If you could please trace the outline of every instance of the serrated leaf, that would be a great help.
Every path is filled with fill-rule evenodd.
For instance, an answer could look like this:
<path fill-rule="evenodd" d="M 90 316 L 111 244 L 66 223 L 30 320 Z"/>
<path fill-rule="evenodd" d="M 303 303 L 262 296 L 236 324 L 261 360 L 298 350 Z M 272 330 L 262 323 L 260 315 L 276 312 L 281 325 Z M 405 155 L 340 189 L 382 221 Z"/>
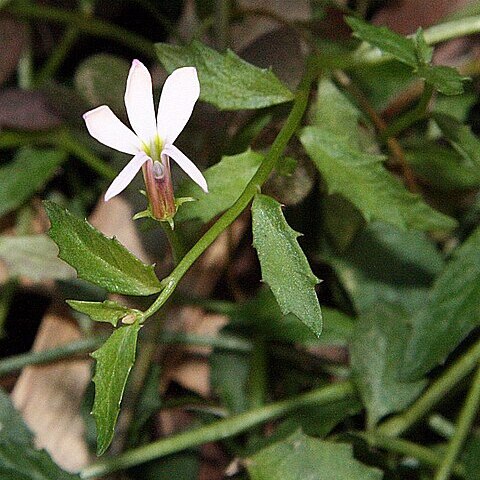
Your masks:
<path fill-rule="evenodd" d="M 134 321 L 138 315 L 142 315 L 140 311 L 129 308 L 112 301 L 96 302 L 69 300 L 65 302 L 72 308 L 77 311 L 87 315 L 94 321 L 105 322 L 111 323 L 116 328 L 118 321 L 128 315 L 132 315 L 132 320 Z"/>
<path fill-rule="evenodd" d="M 293 95 L 270 70 L 258 68 L 246 62 L 229 50 L 223 55 L 197 41 L 195 41 L 188 46 L 181 46 L 162 43 L 156 44 L 157 55 L 165 68 L 170 73 L 177 68 L 187 66 L 193 66 L 197 68 L 201 89 L 200 98 L 222 110 L 255 109 L 262 108 L 293 100 Z"/>
<path fill-rule="evenodd" d="M 96 359 L 95 375 L 93 379 L 95 386 L 95 398 L 92 413 L 95 418 L 97 433 L 97 455 L 102 455 L 109 446 L 112 440 L 121 402 L 129 373 L 134 363 L 138 333 L 142 326 L 137 322 L 134 324 L 120 327 L 113 333 L 101 348 L 92 353 L 92 357 Z"/>
<path fill-rule="evenodd" d="M 379 470 L 364 465 L 356 460 L 353 455 L 353 450 L 351 445 L 318 440 L 307 436 L 300 432 L 296 432 L 288 438 L 264 449 L 247 459 L 247 468 L 252 480 L 296 480 L 300 479 L 331 480 L 380 480 L 383 475 Z"/>
<path fill-rule="evenodd" d="M 263 281 L 269 285 L 284 315 L 292 313 L 310 328 L 318 337 L 322 332 L 322 316 L 320 307 L 314 287 L 319 281 L 313 273 L 303 252 L 298 243 L 297 238 L 300 234 L 291 229 L 285 220 L 279 203 L 266 195 L 257 194 L 253 200 L 252 211 L 253 244 L 257 251 L 261 267 Z"/>
<path fill-rule="evenodd" d="M 125 119 L 124 95 L 126 82 L 130 66 L 127 61 L 119 57 L 113 55 L 101 53 L 89 57 L 82 62 L 78 67 L 75 73 L 74 81 L 76 89 L 89 104 L 92 108 L 104 104 L 109 105 L 117 115 Z"/>
<path fill-rule="evenodd" d="M 480 141 L 468 125 L 465 125 L 452 116 L 442 113 L 435 113 L 433 117 L 436 123 L 444 136 L 460 154 L 470 161 L 480 174 Z"/>
<path fill-rule="evenodd" d="M 431 84 L 436 90 L 445 95 L 458 95 L 464 92 L 463 82 L 469 79 L 460 75 L 458 71 L 454 68 L 446 66 L 442 66 L 420 65 L 416 70 L 416 74 L 420 77 L 424 79 L 426 83 Z"/>
<path fill-rule="evenodd" d="M 34 281 L 39 281 L 43 279 L 49 279 L 64 280 L 73 278 L 75 275 L 75 271 L 65 263 L 58 259 L 58 249 L 54 242 L 46 235 L 40 234 L 39 235 L 17 236 L 0 236 L 0 258 L 6 263 L 10 277 L 19 275 L 24 276 Z"/>
<path fill-rule="evenodd" d="M 230 207 L 238 198 L 261 164 L 263 156 L 251 150 L 237 155 L 222 157 L 220 162 L 203 172 L 209 187 L 209 193 L 205 194 L 193 181 L 187 180 L 178 188 L 177 196 L 192 197 L 197 201 L 184 204 L 179 210 L 175 218 L 176 221 L 198 219 L 203 222 L 207 222 L 217 215 Z"/>
<path fill-rule="evenodd" d="M 374 427 L 379 420 L 386 415 L 403 410 L 417 398 L 426 385 L 427 380 L 420 380 L 412 382 L 401 381 L 398 377 L 398 371 L 403 359 L 409 330 L 408 315 L 404 310 L 392 304 L 378 304 L 365 314 L 360 316 L 355 328 L 350 347 L 351 362 L 353 378 L 359 390 L 367 411 L 367 421 L 369 428 Z"/>
<path fill-rule="evenodd" d="M 13 160 L 9 163 L 0 167 L 0 217 L 20 206 L 38 191 L 42 189 L 55 173 L 59 166 L 66 160 L 66 156 L 65 152 L 54 150 L 24 148 L 18 151 Z"/>
<path fill-rule="evenodd" d="M 308 154 L 323 176 L 328 186 L 329 193 L 340 193 L 358 208 L 367 221 L 381 220 L 395 225 L 403 229 L 431 230 L 436 229 L 448 230 L 456 226 L 455 220 L 435 210 L 425 203 L 420 196 L 411 193 L 391 174 L 383 166 L 384 157 L 362 152 L 345 144 L 342 137 L 318 127 L 306 127 L 301 131 L 300 139 Z"/>
<path fill-rule="evenodd" d="M 79 479 L 77 475 L 72 475 L 60 469 L 45 451 L 37 450 L 34 446 L 34 439 L 33 435 L 26 426 L 21 416 L 14 408 L 8 396 L 4 391 L 0 389 L 0 478 L 3 480 L 68 480 Z"/>
<path fill-rule="evenodd" d="M 326 259 L 332 266 L 350 297 L 357 312 L 363 314 L 379 303 L 396 303 L 413 315 L 424 303 L 428 295 L 428 291 L 434 280 L 441 272 L 444 266 L 443 258 L 434 245 L 423 233 L 415 231 L 402 231 L 386 223 L 375 222 L 370 224 L 356 235 L 355 240 L 346 250 L 340 253 L 332 252 L 326 254 Z"/>
<path fill-rule="evenodd" d="M 154 272 L 153 266 L 144 264 L 124 247 L 114 238 L 107 238 L 85 220 L 81 220 L 72 215 L 66 210 L 52 202 L 45 202 L 44 204 L 51 223 L 49 234 L 58 246 L 60 258 L 76 269 L 78 277 L 102 287 L 113 293 L 120 293 L 128 295 L 150 295 L 161 291 L 161 284 Z"/>
<path fill-rule="evenodd" d="M 346 17 L 345 21 L 352 29 L 355 36 L 388 54 L 401 61 L 413 67 L 417 66 L 417 59 L 414 42 L 410 39 L 394 32 L 386 27 L 380 27 L 372 25 L 357 18 L 351 17 Z"/>
<path fill-rule="evenodd" d="M 408 343 L 403 370 L 405 378 L 417 378 L 429 371 L 433 367 L 443 362 L 446 358 L 468 334 L 472 329 L 479 325 L 480 321 L 480 228 L 477 228 L 464 243 L 453 255 L 443 272 L 436 281 L 424 306 L 413 319 L 412 334 Z"/>

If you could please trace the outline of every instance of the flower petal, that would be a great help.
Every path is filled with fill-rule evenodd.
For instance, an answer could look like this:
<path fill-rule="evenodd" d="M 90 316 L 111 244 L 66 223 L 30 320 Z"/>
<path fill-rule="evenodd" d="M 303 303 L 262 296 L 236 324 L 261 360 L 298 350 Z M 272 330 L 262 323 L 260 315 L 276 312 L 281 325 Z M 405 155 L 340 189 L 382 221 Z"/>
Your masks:
<path fill-rule="evenodd" d="M 191 179 L 196 183 L 208 194 L 208 188 L 206 180 L 201 172 L 190 159 L 177 148 L 174 145 L 166 144 L 162 152 L 162 155 L 167 155 L 174 160 Z"/>
<path fill-rule="evenodd" d="M 198 79 L 197 72 L 194 67 L 184 67 L 176 70 L 168 77 L 163 87 L 159 105 L 157 121 L 158 131 L 161 140 L 166 144 L 172 144 L 181 132 L 192 114 L 193 108 L 200 94 L 200 85 Z"/>
<path fill-rule="evenodd" d="M 147 68 L 139 60 L 133 60 L 128 76 L 125 95 L 125 104 L 129 120 L 132 127 L 135 132 L 143 142 L 149 145 L 151 140 L 156 136 L 156 123 L 153 99 L 152 82 L 150 74 Z"/>
<path fill-rule="evenodd" d="M 134 156 L 113 181 L 107 190 L 105 194 L 105 201 L 109 200 L 123 191 L 129 184 L 131 182 L 142 166 L 146 161 L 151 160 L 145 152 L 141 151 Z"/>
<path fill-rule="evenodd" d="M 141 143 L 137 136 L 126 126 L 121 122 L 108 106 L 103 105 L 92 110 L 84 114 L 83 117 L 90 135 L 103 144 L 122 152 L 135 155 L 141 148 Z"/>

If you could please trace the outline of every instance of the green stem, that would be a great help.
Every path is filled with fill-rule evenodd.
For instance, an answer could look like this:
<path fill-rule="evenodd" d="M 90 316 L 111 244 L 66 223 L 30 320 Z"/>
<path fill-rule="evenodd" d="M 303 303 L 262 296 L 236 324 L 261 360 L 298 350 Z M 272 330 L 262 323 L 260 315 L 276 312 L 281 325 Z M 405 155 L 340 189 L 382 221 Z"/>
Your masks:
<path fill-rule="evenodd" d="M 36 365 L 49 363 L 69 357 L 77 355 L 86 354 L 91 352 L 102 345 L 106 338 L 103 334 L 79 340 L 51 349 L 42 351 L 25 353 L 7 358 L 0 361 L 0 377 L 21 369 L 29 365 Z"/>
<path fill-rule="evenodd" d="M 3 10 L 12 15 L 21 18 L 28 19 L 43 20 L 72 26 L 78 29 L 83 33 L 114 41 L 143 54 L 148 58 L 153 60 L 156 59 L 154 44 L 148 40 L 142 37 L 132 33 L 128 30 L 104 21 L 86 16 L 80 12 L 73 12 L 62 9 L 35 4 L 34 6 L 26 5 L 20 5 L 16 3 L 6 6 Z"/>
<path fill-rule="evenodd" d="M 387 436 L 378 434 L 373 432 L 371 433 L 356 433 L 356 435 L 365 440 L 370 446 L 383 449 L 392 452 L 405 456 L 412 457 L 416 459 L 424 465 L 436 468 L 442 463 L 442 456 L 434 452 L 429 448 L 401 439 L 397 439 Z M 463 477 L 465 475 L 464 466 L 460 464 L 453 465 L 453 471 L 458 475 Z"/>
<path fill-rule="evenodd" d="M 173 260 L 175 265 L 178 265 L 179 261 L 184 257 L 186 252 L 186 248 L 180 234 L 170 226 L 169 222 L 160 222 L 161 225 L 170 245 L 172 253 Z"/>
<path fill-rule="evenodd" d="M 61 65 L 78 38 L 80 31 L 75 25 L 68 28 L 68 29 L 38 74 L 35 79 L 36 86 L 41 86 L 53 77 Z"/>
<path fill-rule="evenodd" d="M 432 414 L 428 420 L 428 424 L 431 429 L 436 433 L 446 439 L 450 439 L 455 433 L 455 425 L 451 421 L 446 419 L 446 418 L 439 414 Z"/>
<path fill-rule="evenodd" d="M 216 25 L 217 48 L 222 51 L 226 50 L 230 44 L 230 33 L 229 35 L 230 21 L 231 9 L 230 0 L 216 0 L 217 7 L 216 10 L 216 18 L 215 27 Z"/>
<path fill-rule="evenodd" d="M 207 443 L 222 440 L 237 435 L 265 422 L 270 421 L 287 414 L 299 408 L 312 405 L 320 406 L 347 399 L 355 396 L 355 389 L 349 381 L 320 388 L 293 398 L 269 404 L 260 408 L 214 422 L 210 424 L 172 436 L 126 452 L 118 456 L 99 461 L 83 470 L 80 475 L 85 479 L 104 475 L 187 449 Z"/>
<path fill-rule="evenodd" d="M 55 348 L 38 352 L 30 352 L 10 357 L 0 360 L 0 377 L 22 369 L 29 365 L 34 365 L 45 364 L 53 362 L 77 355 L 90 353 L 103 344 L 107 337 L 103 335 L 96 336 L 83 339 Z M 241 352 L 248 352 L 252 350 L 252 345 L 250 341 L 238 336 L 227 334 L 223 334 L 215 336 L 206 336 L 187 333 L 163 331 L 158 343 L 216 347 Z"/>
<path fill-rule="evenodd" d="M 477 414 L 480 404 L 480 368 L 479 366 L 473 380 L 473 383 L 459 416 L 454 435 L 449 442 L 446 452 L 434 478 L 436 480 L 448 480 L 454 470 L 455 463 L 461 452 L 462 447 L 470 431 Z"/>
<path fill-rule="evenodd" d="M 476 15 L 435 25 L 424 30 L 424 37 L 427 44 L 431 46 L 443 42 L 468 35 L 475 34 L 480 32 L 480 15 Z M 394 59 L 391 55 L 383 53 L 378 49 L 361 45 L 357 51 L 353 53 L 352 58 L 355 65 L 366 64 L 374 64 L 381 63 Z"/>
<path fill-rule="evenodd" d="M 185 274 L 197 259 L 213 242 L 245 209 L 267 179 L 301 121 L 308 103 L 311 84 L 318 73 L 317 65 L 309 59 L 306 72 L 300 84 L 293 107 L 284 125 L 272 145 L 259 168 L 241 195 L 229 210 L 224 213 L 220 218 L 198 241 L 186 254 L 169 276 L 164 281 L 165 287 L 156 300 L 144 314 L 145 320 L 160 309 L 173 292 Z"/>
<path fill-rule="evenodd" d="M 267 388 L 267 357 L 266 342 L 264 338 L 259 337 L 254 340 L 251 357 L 249 377 L 249 405 L 251 409 L 262 407 L 265 404 Z"/>
<path fill-rule="evenodd" d="M 398 415 L 392 417 L 380 425 L 377 429 L 377 433 L 389 436 L 399 436 L 427 414 L 438 402 L 442 400 L 449 391 L 474 369 L 477 364 L 480 360 L 480 340 L 463 355 L 440 376 L 425 392 L 421 397 L 405 411 Z"/>
<path fill-rule="evenodd" d="M 426 112 L 429 104 L 434 92 L 434 86 L 425 83 L 423 91 L 418 104 L 412 109 L 407 112 L 392 123 L 382 132 L 380 137 L 384 141 L 389 138 L 396 137 L 400 133 L 419 121 L 423 120 L 426 116 Z"/>

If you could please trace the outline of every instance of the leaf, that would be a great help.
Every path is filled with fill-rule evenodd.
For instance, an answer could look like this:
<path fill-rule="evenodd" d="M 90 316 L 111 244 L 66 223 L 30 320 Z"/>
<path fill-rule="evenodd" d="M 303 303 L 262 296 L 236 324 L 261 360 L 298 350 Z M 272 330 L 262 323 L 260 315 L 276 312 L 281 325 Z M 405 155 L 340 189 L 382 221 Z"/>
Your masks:
<path fill-rule="evenodd" d="M 126 60 L 112 55 L 101 53 L 89 57 L 80 64 L 75 74 L 74 81 L 77 90 L 89 104 L 92 108 L 104 104 L 110 106 L 115 113 L 123 118 L 127 117 L 125 114 L 124 99 L 125 87 L 130 66 Z"/>
<path fill-rule="evenodd" d="M 373 428 L 381 418 L 388 414 L 397 412 L 407 407 L 417 398 L 427 384 L 426 379 L 412 382 L 404 382 L 398 379 L 398 371 L 404 355 L 409 329 L 407 321 L 408 314 L 400 308 L 392 304 L 378 304 L 367 313 L 361 316 L 356 326 L 352 339 L 350 349 L 353 378 L 359 390 L 367 411 L 367 423 L 369 428 Z"/>
<path fill-rule="evenodd" d="M 455 118 L 449 115 L 442 113 L 435 113 L 433 117 L 436 123 L 444 136 L 460 154 L 464 156 L 477 170 L 480 175 L 480 141 L 468 125 L 463 124 Z"/>
<path fill-rule="evenodd" d="M 0 389 L 0 477 L 3 480 L 68 480 L 79 479 L 77 475 L 72 475 L 62 470 L 56 465 L 45 451 L 36 450 L 33 441 L 33 436 L 26 426 L 21 416 L 14 408 L 8 396 L 4 391 Z"/>
<path fill-rule="evenodd" d="M 450 261 L 433 286 L 428 299 L 413 320 L 413 328 L 406 352 L 403 373 L 404 377 L 409 379 L 418 378 L 426 373 L 435 366 L 443 362 L 446 358 L 470 332 L 474 328 L 479 325 L 480 319 L 480 226 L 470 236 L 454 253 Z"/>
<path fill-rule="evenodd" d="M 355 36 L 369 43 L 373 46 L 378 48 L 384 52 L 391 55 L 402 62 L 413 67 L 417 67 L 417 57 L 414 42 L 410 39 L 396 33 L 386 27 L 378 27 L 365 22 L 357 18 L 351 17 L 346 17 L 345 21 L 352 29 Z"/>
<path fill-rule="evenodd" d="M 44 279 L 66 280 L 74 277 L 75 273 L 73 269 L 57 258 L 58 249 L 54 242 L 46 235 L 41 234 L 39 235 L 15 236 L 0 236 L 0 257 L 8 265 L 9 276 L 24 276 L 34 281 L 38 282 Z"/>
<path fill-rule="evenodd" d="M 157 55 L 165 68 L 170 73 L 177 68 L 187 66 L 193 66 L 197 68 L 201 88 L 200 99 L 212 104 L 222 110 L 255 109 L 266 107 L 293 100 L 293 95 L 278 79 L 271 70 L 261 69 L 246 62 L 229 49 L 223 55 L 197 41 L 195 41 L 188 46 L 180 46 L 163 43 L 156 44 Z"/>
<path fill-rule="evenodd" d="M 300 479 L 331 480 L 379 480 L 383 477 L 379 470 L 363 465 L 354 458 L 351 445 L 318 440 L 307 436 L 300 432 L 297 432 L 285 440 L 264 449 L 247 459 L 247 468 L 252 480 L 296 480 Z"/>
<path fill-rule="evenodd" d="M 116 328 L 118 321 L 127 316 L 127 315 L 131 315 L 132 323 L 141 315 L 140 311 L 123 306 L 113 301 L 95 302 L 70 300 L 66 300 L 68 305 L 75 310 L 89 316 L 93 321 L 106 322 L 110 323 Z"/>
<path fill-rule="evenodd" d="M 18 151 L 12 162 L 0 167 L 0 185 L 2 186 L 0 190 L 0 217 L 14 210 L 28 200 L 33 194 L 42 189 L 47 182 L 51 179 L 60 165 L 66 160 L 66 154 L 60 151 L 47 149 L 36 149 L 26 148 Z"/>
<path fill-rule="evenodd" d="M 255 152 L 249 150 L 243 153 L 232 156 L 224 156 L 220 162 L 203 172 L 209 188 L 209 194 L 204 193 L 192 180 L 185 181 L 178 190 L 177 197 L 192 197 L 198 200 L 194 202 L 188 202 L 182 205 L 177 214 L 175 220 L 180 221 L 198 219 L 203 222 L 207 222 L 220 213 L 232 206 L 241 194 L 261 164 L 263 156 Z"/>
<path fill-rule="evenodd" d="M 93 227 L 85 220 L 80 220 L 56 204 L 48 201 L 44 205 L 51 222 L 51 227 L 49 234 L 59 247 L 59 257 L 77 270 L 78 276 L 113 293 L 120 293 L 130 295 L 151 295 L 161 290 L 161 284 L 154 272 L 153 266 L 144 264 L 119 243 L 115 238 L 109 239 Z"/>
<path fill-rule="evenodd" d="M 411 229 L 426 230 L 439 229 L 446 230 L 454 228 L 456 224 L 455 220 L 433 209 L 422 200 L 420 196 L 408 192 L 402 184 L 393 175 L 386 171 L 382 164 L 384 157 L 363 152 L 345 145 L 342 137 L 317 127 L 306 127 L 301 131 L 300 139 L 304 147 L 326 181 L 329 193 L 340 193 L 355 205 L 361 212 L 367 221 L 381 220 L 393 224 L 402 229 Z"/>
<path fill-rule="evenodd" d="M 97 430 L 97 455 L 102 455 L 109 446 L 112 440 L 121 402 L 128 376 L 135 360 L 137 338 L 141 325 L 137 323 L 117 328 L 101 348 L 92 353 L 92 357 L 96 360 L 96 368 L 93 380 L 95 384 L 95 398 L 92 413 L 95 418 Z"/>
<path fill-rule="evenodd" d="M 282 213 L 280 204 L 273 199 L 265 195 L 257 194 L 254 199 L 252 209 L 253 244 L 257 251 L 261 267 L 263 280 L 269 285 L 281 309 L 284 314 L 292 313 L 310 328 L 319 337 L 322 330 L 322 316 L 320 307 L 314 287 L 319 281 L 312 272 L 305 256 L 296 239 L 300 235 L 288 226 Z"/>
<path fill-rule="evenodd" d="M 464 88 L 463 83 L 470 78 L 461 76 L 458 71 L 454 68 L 446 66 L 441 66 L 421 65 L 416 70 L 416 74 L 420 77 L 424 79 L 426 83 L 430 84 L 438 91 L 446 95 L 458 95 L 464 92 Z"/>
<path fill-rule="evenodd" d="M 421 232 L 401 231 L 386 223 L 374 222 L 359 232 L 348 249 L 341 253 L 327 253 L 325 260 L 331 264 L 351 298 L 358 313 L 367 312 L 378 303 L 396 303 L 412 314 L 422 307 L 428 295 L 428 291 L 434 280 L 442 271 L 444 264 L 442 257 L 432 242 Z"/>

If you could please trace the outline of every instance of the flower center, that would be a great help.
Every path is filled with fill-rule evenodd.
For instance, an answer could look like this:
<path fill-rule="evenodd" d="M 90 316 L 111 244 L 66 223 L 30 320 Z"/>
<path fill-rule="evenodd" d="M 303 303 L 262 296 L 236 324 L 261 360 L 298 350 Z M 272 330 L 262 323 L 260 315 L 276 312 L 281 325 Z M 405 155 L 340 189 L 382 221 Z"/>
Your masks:
<path fill-rule="evenodd" d="M 153 163 L 153 167 L 152 169 L 154 178 L 158 180 L 163 178 L 163 177 L 165 174 L 165 168 L 162 164 L 162 163 L 156 160 Z"/>

